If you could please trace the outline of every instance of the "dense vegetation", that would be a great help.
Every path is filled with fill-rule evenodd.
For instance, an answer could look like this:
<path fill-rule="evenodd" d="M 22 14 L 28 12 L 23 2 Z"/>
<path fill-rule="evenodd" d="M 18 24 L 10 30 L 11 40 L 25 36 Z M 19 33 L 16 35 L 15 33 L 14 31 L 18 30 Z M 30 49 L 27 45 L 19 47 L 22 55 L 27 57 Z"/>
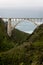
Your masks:
<path fill-rule="evenodd" d="M 0 23 L 0 26 L 1 26 L 0 31 L 1 31 L 0 33 L 0 41 L 3 41 L 3 42 L 6 41 L 6 46 L 5 46 L 6 48 L 5 49 L 7 48 L 7 45 L 8 47 L 12 46 L 12 44 L 14 44 L 13 46 L 15 47 L 14 47 L 8 50 L 8 51 L 6 50 L 6 51 L 2 51 L 2 52 L 0 52 L 0 65 L 43 65 L 43 24 L 36 28 L 33 33 L 31 35 L 26 34 L 20 31 L 20 32 L 18 30 L 16 30 L 15 29 L 12 31 L 13 34 L 12 35 L 9 40 L 9 38 L 8 35 L 6 34 L 6 32 L 3 32 L 3 30 L 5 30 L 5 28 L 4 27 L 2 28 L 2 26 L 4 26 L 4 24 L 2 25 L 2 23 Z M 7 38 L 3 40 L 3 33 L 5 34 L 4 36 Z M 2 43 L 2 42 L 0 44 L 2 44 L 2 46 L 0 45 L 0 47 L 2 47 L 3 45 L 5 45 L 5 44 Z M 3 50 L 4 49 L 4 46 L 3 49 L 2 48 L 0 48 L 0 50 Z M 1 33 L 2 33 L 2 39 L 1 39 Z M 15 46 L 15 43 L 17 44 L 18 43 L 18 45 Z M 8 41 L 10 42 L 8 43 Z M 19 43 L 21 44 L 19 45 Z M 25 36 L 25 35 L 27 35 Z M 14 36 L 16 36 L 14 37 Z M 6 40 L 7 39 L 7 41 Z M 18 41 L 16 42 L 16 41 Z M 9 45 L 9 44 L 11 44 Z M 0 21 L 1 22 L 1 21 Z M 2 26 L 1 26 L 2 25 Z M 3 28 L 4 28 L 4 29 Z M 2 30 L 2 31 L 1 31 Z M 15 31 L 14 30 L 15 30 Z M 2 33 L 3 32 L 3 33 Z M 20 35 L 20 36 L 19 35 Z"/>
<path fill-rule="evenodd" d="M 13 29 L 11 37 L 11 41 L 12 40 L 15 42 L 20 44 L 24 42 L 25 40 L 26 42 L 26 40 L 29 35 L 29 34 L 26 33 L 18 30 L 17 29 Z"/>
<path fill-rule="evenodd" d="M 14 43 L 11 41 L 6 32 L 6 30 L 4 22 L 1 18 L 0 21 L 0 52 L 3 51 L 5 51 L 11 49 L 13 46 L 14 48 Z"/>
<path fill-rule="evenodd" d="M 0 52 L 8 50 L 21 43 L 25 41 L 28 35 L 29 34 L 27 34 L 16 29 L 13 30 L 12 33 L 11 37 L 9 37 L 6 30 L 7 28 L 6 27 L 6 23 L 4 23 L 4 22 L 1 18 L 0 20 Z"/>
<path fill-rule="evenodd" d="M 43 24 L 41 25 L 35 29 L 33 33 L 27 38 L 27 41 L 33 42 L 38 41 L 43 42 Z"/>

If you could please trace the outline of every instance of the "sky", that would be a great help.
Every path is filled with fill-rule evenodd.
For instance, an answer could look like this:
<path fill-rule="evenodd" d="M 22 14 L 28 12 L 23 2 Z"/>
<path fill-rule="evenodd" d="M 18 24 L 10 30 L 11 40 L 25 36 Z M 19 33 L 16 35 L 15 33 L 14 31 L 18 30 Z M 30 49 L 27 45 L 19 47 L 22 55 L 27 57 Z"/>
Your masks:
<path fill-rule="evenodd" d="M 5 17 L 9 18 L 7 17 L 18 18 L 26 18 L 24 17 L 29 18 L 43 18 L 43 0 L 0 0 L 0 17 Z M 22 30 L 23 31 L 32 32 L 34 30 L 35 26 L 34 24 L 28 23 L 27 24 L 27 20 L 25 23 L 19 23 L 21 24 L 19 25 L 15 28 Z M 24 25 L 25 24 L 25 27 Z"/>
<path fill-rule="evenodd" d="M 37 7 L 43 7 L 43 0 L 0 0 L 0 8 L 24 8 Z"/>
<path fill-rule="evenodd" d="M 25 17 L 30 17 L 28 18 L 32 17 L 30 18 L 37 17 L 35 18 L 39 17 L 41 18 L 42 16 L 43 18 L 43 0 L 0 0 L 0 17 L 13 17 L 17 18 L 20 17 L 18 18 L 22 17 L 20 18 Z"/>
<path fill-rule="evenodd" d="M 20 18 L 25 17 L 32 17 L 30 18 L 37 17 L 35 18 L 40 17 L 40 18 L 43 17 L 43 0 L 0 0 L 0 16 L 3 17 L 13 17 L 17 18 L 20 17 L 18 18 L 22 17 Z"/>
<path fill-rule="evenodd" d="M 37 25 L 34 24 L 34 23 L 27 21 L 22 21 L 22 22 L 18 24 L 15 28 L 25 32 L 28 33 L 30 33 L 31 34 L 37 26 Z"/>

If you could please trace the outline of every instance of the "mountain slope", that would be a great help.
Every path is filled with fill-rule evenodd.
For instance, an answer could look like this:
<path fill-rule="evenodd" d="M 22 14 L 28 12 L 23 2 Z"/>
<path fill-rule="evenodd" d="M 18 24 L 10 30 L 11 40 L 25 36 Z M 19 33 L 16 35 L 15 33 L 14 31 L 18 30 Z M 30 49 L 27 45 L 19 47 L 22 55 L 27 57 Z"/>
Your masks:
<path fill-rule="evenodd" d="M 11 41 L 8 36 L 6 32 L 6 30 L 4 22 L 0 17 L 0 52 L 3 51 L 9 50 L 10 48 L 14 47 L 14 43 L 13 42 L 9 42 Z"/>
<path fill-rule="evenodd" d="M 24 42 L 24 43 L 22 43 L 21 45 L 19 45 L 11 49 L 8 51 L 0 53 L 0 59 L 1 59 L 0 65 L 43 65 L 43 45 L 40 44 L 43 44 L 43 40 L 42 40 L 43 39 L 43 35 L 42 34 L 43 34 L 43 24 L 41 25 L 38 28 L 36 28 L 32 35 L 30 36 L 30 39 L 28 38 L 28 40 L 29 42 Z M 35 39 L 33 42 L 32 40 L 30 41 L 30 39 Z M 34 38 L 33 35 L 35 36 L 37 39 Z M 42 37 L 40 37 L 40 35 L 42 35 Z M 36 34 L 39 36 L 37 37 Z M 35 33 L 37 33 L 35 34 Z M 39 39 L 41 39 L 39 40 Z M 32 43 L 31 42 L 32 41 Z M 42 41 L 42 43 L 41 42 Z M 39 43 L 40 42 L 40 43 Z"/>
<path fill-rule="evenodd" d="M 13 29 L 11 37 L 11 39 L 15 42 L 19 43 L 19 44 L 24 42 L 29 35 L 29 34 L 26 33 L 16 29 Z"/>
<path fill-rule="evenodd" d="M 41 25 L 37 27 L 34 31 L 27 39 L 29 42 L 35 42 L 36 41 L 43 42 L 43 24 L 41 24 Z"/>
<path fill-rule="evenodd" d="M 12 36 L 10 37 L 9 37 L 6 32 L 6 27 L 4 22 L 0 17 L 0 51 L 4 51 L 8 50 L 12 48 L 17 44 L 19 44 L 25 41 L 27 37 L 29 34 L 27 34 L 16 29 L 15 28 L 12 32 Z"/>

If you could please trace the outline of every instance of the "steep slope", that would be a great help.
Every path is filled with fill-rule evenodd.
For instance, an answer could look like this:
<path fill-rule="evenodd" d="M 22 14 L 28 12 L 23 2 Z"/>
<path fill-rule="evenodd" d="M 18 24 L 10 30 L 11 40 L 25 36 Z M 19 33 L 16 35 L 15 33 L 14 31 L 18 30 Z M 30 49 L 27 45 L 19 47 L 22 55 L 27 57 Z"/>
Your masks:
<path fill-rule="evenodd" d="M 21 45 L 17 46 L 16 47 L 6 52 L 2 52 L 2 53 L 0 53 L 0 61 L 2 61 L 0 62 L 0 65 L 43 65 L 43 45 L 42 44 L 43 44 L 43 24 L 41 25 L 39 27 L 35 29 L 35 31 L 33 32 L 33 34 L 30 36 L 30 39 L 28 38 L 28 40 L 29 42 L 25 42 L 22 44 Z M 37 39 L 34 38 L 34 36 L 35 36 Z M 31 39 L 34 39 L 34 41 L 31 40 Z M 40 35 L 42 35 L 41 37 Z M 38 37 L 37 37 L 38 34 Z M 33 35 L 35 35 L 33 36 Z M 33 42 L 31 43 L 31 42 Z M 36 34 L 35 33 L 36 33 Z M 36 34 L 37 34 L 37 35 Z"/>
<path fill-rule="evenodd" d="M 41 25 L 37 27 L 34 31 L 27 39 L 29 42 L 35 42 L 36 41 L 43 42 L 43 24 L 41 24 Z"/>
<path fill-rule="evenodd" d="M 27 42 L 27 43 L 22 44 L 6 52 L 0 53 L 0 65 L 43 65 L 43 51 L 41 47 L 39 50 L 39 47 L 35 47 L 31 44 Z"/>
<path fill-rule="evenodd" d="M 7 34 L 6 31 L 6 27 L 4 22 L 0 17 L 0 51 L 5 51 L 10 49 L 16 45 L 16 44 L 20 44 L 20 43 L 24 42 L 29 34 L 27 34 L 16 29 L 15 28 L 12 32 L 12 36 L 10 38 Z"/>
<path fill-rule="evenodd" d="M 13 47 L 14 47 L 14 46 L 13 42 L 10 42 L 10 40 L 6 32 L 4 21 L 0 18 L 0 51 L 5 51 Z"/>
<path fill-rule="evenodd" d="M 24 42 L 25 40 L 26 42 L 26 38 L 30 35 L 26 33 L 16 29 L 13 29 L 11 37 L 11 39 L 15 42 L 19 43 L 19 44 Z"/>

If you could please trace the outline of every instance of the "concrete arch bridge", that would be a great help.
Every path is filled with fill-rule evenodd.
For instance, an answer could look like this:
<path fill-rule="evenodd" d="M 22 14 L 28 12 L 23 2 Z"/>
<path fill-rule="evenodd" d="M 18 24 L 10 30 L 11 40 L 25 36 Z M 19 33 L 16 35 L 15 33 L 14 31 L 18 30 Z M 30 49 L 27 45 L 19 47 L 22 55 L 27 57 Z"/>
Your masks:
<path fill-rule="evenodd" d="M 12 28 L 13 30 L 11 22 L 13 21 L 14 22 L 18 22 L 14 25 L 14 29 L 20 22 L 25 20 L 33 23 L 38 26 L 43 23 L 43 18 L 3 18 L 1 19 L 8 22 L 7 27 L 7 33 L 10 37 L 11 36 Z"/>

